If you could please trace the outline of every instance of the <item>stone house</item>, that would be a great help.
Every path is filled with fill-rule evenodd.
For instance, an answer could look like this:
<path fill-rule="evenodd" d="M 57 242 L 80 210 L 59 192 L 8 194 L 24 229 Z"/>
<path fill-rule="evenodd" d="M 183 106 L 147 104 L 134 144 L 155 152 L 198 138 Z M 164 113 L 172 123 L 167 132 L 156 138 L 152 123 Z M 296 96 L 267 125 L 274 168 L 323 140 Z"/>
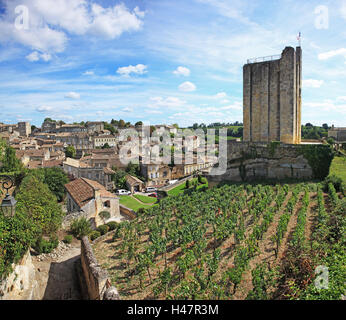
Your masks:
<path fill-rule="evenodd" d="M 171 168 L 169 165 L 161 164 L 145 164 L 141 163 L 140 165 L 140 169 L 141 175 L 142 176 L 147 180 L 147 186 L 163 186 L 167 184 L 170 180 L 172 180 Z"/>
<path fill-rule="evenodd" d="M 328 137 L 330 137 L 334 138 L 337 143 L 346 143 L 346 128 L 337 128 L 333 126 L 332 127 L 328 132 Z"/>
<path fill-rule="evenodd" d="M 83 161 L 83 159 L 79 160 L 68 158 L 63 162 L 63 170 L 71 177 L 76 179 L 81 178 L 85 178 L 96 181 L 102 185 L 108 190 L 113 190 L 114 184 L 112 181 L 112 174 L 115 172 L 110 168 L 106 166 L 101 166 L 95 167 L 91 165 L 87 162 Z"/>
<path fill-rule="evenodd" d="M 68 214 L 79 212 L 88 220 L 89 220 L 94 228 L 107 222 L 121 218 L 119 203 L 119 198 L 105 189 L 102 185 L 95 181 L 84 178 L 80 178 L 65 185 L 67 193 L 67 210 Z M 104 218 L 99 214 L 105 211 L 109 213 L 109 218 Z"/>
<path fill-rule="evenodd" d="M 139 179 L 138 178 L 131 175 L 127 175 L 126 178 L 126 185 L 128 189 L 132 194 L 136 192 L 142 192 L 145 186 L 144 182 Z"/>
<path fill-rule="evenodd" d="M 104 130 L 104 123 L 102 122 L 86 122 L 85 126 L 86 126 L 88 133 L 90 133 L 99 132 Z"/>
<path fill-rule="evenodd" d="M 25 137 L 29 136 L 31 133 L 31 126 L 29 122 L 18 122 L 18 129 L 20 136 Z"/>
<path fill-rule="evenodd" d="M 117 146 L 117 138 L 112 135 L 99 135 L 93 137 L 94 143 L 94 148 L 102 147 L 107 143 L 110 147 L 114 147 Z"/>
<path fill-rule="evenodd" d="M 49 150 L 17 150 L 16 152 L 16 156 L 19 160 L 20 159 L 24 166 L 27 166 L 30 161 L 38 161 L 40 162 L 50 160 L 51 157 L 50 154 Z"/>

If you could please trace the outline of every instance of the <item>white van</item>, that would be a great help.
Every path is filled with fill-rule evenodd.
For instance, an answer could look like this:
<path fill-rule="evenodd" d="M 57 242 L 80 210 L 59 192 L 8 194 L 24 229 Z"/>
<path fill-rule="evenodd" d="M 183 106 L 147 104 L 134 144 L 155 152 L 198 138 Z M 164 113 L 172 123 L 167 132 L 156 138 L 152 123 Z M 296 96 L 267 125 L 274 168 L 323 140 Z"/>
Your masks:
<path fill-rule="evenodd" d="M 153 187 L 147 187 L 145 190 L 146 193 L 150 193 L 158 191 L 157 190 L 157 188 Z"/>

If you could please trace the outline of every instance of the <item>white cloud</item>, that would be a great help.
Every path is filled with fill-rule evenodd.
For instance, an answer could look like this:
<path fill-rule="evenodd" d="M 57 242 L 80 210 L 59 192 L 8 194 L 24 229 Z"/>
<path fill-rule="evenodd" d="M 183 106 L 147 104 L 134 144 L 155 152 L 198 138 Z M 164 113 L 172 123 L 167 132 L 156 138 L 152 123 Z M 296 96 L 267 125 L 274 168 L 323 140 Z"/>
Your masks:
<path fill-rule="evenodd" d="M 145 113 L 148 114 L 163 114 L 163 112 L 158 110 L 146 110 Z"/>
<path fill-rule="evenodd" d="M 227 97 L 227 93 L 223 92 L 219 92 L 221 93 L 217 93 L 215 96 L 216 99 L 222 99 Z"/>
<path fill-rule="evenodd" d="M 51 60 L 51 55 L 46 53 L 44 53 L 40 54 L 39 52 L 35 51 L 30 54 L 26 56 L 26 59 L 31 62 L 35 62 L 41 60 L 47 62 Z"/>
<path fill-rule="evenodd" d="M 112 8 L 104 8 L 97 4 L 92 4 L 92 13 L 93 21 L 90 27 L 90 32 L 98 36 L 101 36 L 110 39 L 114 39 L 120 36 L 123 32 L 130 31 L 137 31 L 141 28 L 142 22 L 139 18 L 143 18 L 144 13 L 139 11 L 137 6 L 133 13 L 131 13 L 124 4 L 117 5 Z"/>
<path fill-rule="evenodd" d="M 187 81 L 188 82 L 185 82 L 180 85 L 179 86 L 179 90 L 185 92 L 192 92 L 196 90 L 196 86 L 191 82 Z"/>
<path fill-rule="evenodd" d="M 89 1 L 83 0 L 15 0 L 5 2 L 5 15 L 2 15 L 0 21 L 0 43 L 15 42 L 39 51 L 52 53 L 53 52 L 64 52 L 68 39 L 67 33 L 78 35 L 94 35 L 106 39 L 115 39 L 125 32 L 138 31 L 143 24 L 142 19 L 146 13 L 140 11 L 137 6 L 132 13 L 123 3 L 108 8 L 104 8 L 97 4 L 90 5 Z M 25 30 L 18 30 L 13 26 L 13 22 L 18 17 L 15 13 L 15 8 L 19 5 L 23 5 L 27 7 L 29 11 L 29 28 Z"/>
<path fill-rule="evenodd" d="M 344 0 L 342 3 L 341 9 L 341 13 L 343 18 L 346 19 L 346 1 Z"/>
<path fill-rule="evenodd" d="M 225 99 L 221 101 L 222 104 L 226 104 L 230 102 L 230 100 L 226 99 Z"/>
<path fill-rule="evenodd" d="M 64 98 L 76 99 L 80 99 L 80 94 L 75 92 L 70 92 L 64 96 L 66 97 Z"/>
<path fill-rule="evenodd" d="M 329 51 L 329 52 L 322 53 L 318 55 L 318 59 L 321 60 L 327 60 L 333 57 L 341 55 L 345 57 L 346 57 L 346 48 L 341 48 L 341 49 Z"/>
<path fill-rule="evenodd" d="M 127 67 L 122 67 L 118 68 L 117 73 L 121 75 L 129 76 L 132 73 L 136 74 L 141 75 L 147 72 L 147 66 L 142 64 L 137 64 L 139 65 L 133 66 L 131 65 Z"/>
<path fill-rule="evenodd" d="M 42 53 L 44 54 L 40 54 L 42 55 L 40 56 L 42 60 L 46 61 L 46 62 L 51 60 L 51 58 L 52 58 L 50 54 L 46 53 Z"/>
<path fill-rule="evenodd" d="M 174 71 L 172 72 L 176 75 L 189 76 L 190 76 L 190 71 L 189 69 L 185 67 L 180 66 Z"/>
<path fill-rule="evenodd" d="M 121 110 L 124 112 L 132 113 L 133 111 L 133 109 L 129 107 L 126 107 Z"/>
<path fill-rule="evenodd" d="M 220 110 L 232 110 L 241 111 L 243 110 L 243 106 L 241 102 L 236 102 L 232 105 L 230 105 L 223 107 L 221 107 Z"/>
<path fill-rule="evenodd" d="M 54 108 L 50 106 L 39 106 L 41 107 L 37 107 L 36 110 L 37 111 L 41 113 L 49 112 L 53 110 Z"/>
<path fill-rule="evenodd" d="M 154 102 L 151 104 L 149 104 L 149 108 L 155 109 L 164 108 L 178 108 L 184 106 L 186 103 L 186 101 L 179 99 L 181 98 L 173 97 L 169 97 L 165 98 L 159 97 L 154 97 L 150 99 L 150 100 Z"/>
<path fill-rule="evenodd" d="M 337 101 L 346 102 L 346 96 L 339 96 L 341 97 L 337 97 Z"/>
<path fill-rule="evenodd" d="M 26 59 L 31 62 L 34 62 L 39 60 L 40 59 L 39 57 L 39 53 L 36 51 L 35 51 L 30 54 L 26 56 Z"/>
<path fill-rule="evenodd" d="M 320 88 L 324 83 L 324 81 L 323 80 L 307 79 L 305 80 L 303 80 L 303 87 L 310 88 Z"/>
<path fill-rule="evenodd" d="M 82 75 L 89 76 L 91 76 L 95 74 L 94 71 L 84 71 L 86 72 L 82 73 Z"/>

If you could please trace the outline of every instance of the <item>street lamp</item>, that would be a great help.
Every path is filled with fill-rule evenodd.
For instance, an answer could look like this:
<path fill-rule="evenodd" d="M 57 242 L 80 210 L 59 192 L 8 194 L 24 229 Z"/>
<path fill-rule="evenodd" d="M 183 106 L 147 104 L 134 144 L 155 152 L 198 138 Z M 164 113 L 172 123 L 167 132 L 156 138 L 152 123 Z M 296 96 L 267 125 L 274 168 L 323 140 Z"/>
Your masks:
<path fill-rule="evenodd" d="M 4 175 L 0 175 L 0 180 L 2 180 L 2 188 L 6 190 L 6 194 L 4 199 L 2 201 L 1 206 L 1 210 L 4 216 L 7 217 L 13 217 L 15 214 L 15 209 L 17 201 L 14 198 L 14 197 L 9 194 L 9 189 L 11 189 L 12 188 L 14 184 L 13 180 L 10 176 Z"/>

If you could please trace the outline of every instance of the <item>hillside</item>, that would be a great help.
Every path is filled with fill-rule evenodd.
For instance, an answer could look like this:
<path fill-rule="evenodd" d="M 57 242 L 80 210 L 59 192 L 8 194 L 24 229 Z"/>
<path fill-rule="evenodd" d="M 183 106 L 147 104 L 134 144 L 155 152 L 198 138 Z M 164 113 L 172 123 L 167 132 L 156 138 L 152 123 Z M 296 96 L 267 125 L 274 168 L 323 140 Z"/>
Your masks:
<path fill-rule="evenodd" d="M 330 288 L 323 291 L 324 299 L 339 299 L 345 288 L 343 282 L 345 275 L 344 261 L 345 257 L 339 245 L 345 237 L 339 233 L 344 223 L 345 201 L 341 194 L 336 194 L 334 187 L 330 184 L 328 193 L 323 193 L 319 184 L 298 184 L 281 186 L 243 185 L 227 185 L 194 194 L 167 198 L 157 206 L 142 212 L 135 221 L 123 223 L 113 235 L 94 246 L 95 253 L 100 264 L 110 272 L 113 282 L 123 299 L 313 299 L 320 299 L 322 293 L 315 290 L 313 282 L 315 277 L 314 270 L 318 265 L 327 264 L 330 268 Z M 338 261 L 328 260 L 328 254 L 331 250 L 342 258 Z"/>

